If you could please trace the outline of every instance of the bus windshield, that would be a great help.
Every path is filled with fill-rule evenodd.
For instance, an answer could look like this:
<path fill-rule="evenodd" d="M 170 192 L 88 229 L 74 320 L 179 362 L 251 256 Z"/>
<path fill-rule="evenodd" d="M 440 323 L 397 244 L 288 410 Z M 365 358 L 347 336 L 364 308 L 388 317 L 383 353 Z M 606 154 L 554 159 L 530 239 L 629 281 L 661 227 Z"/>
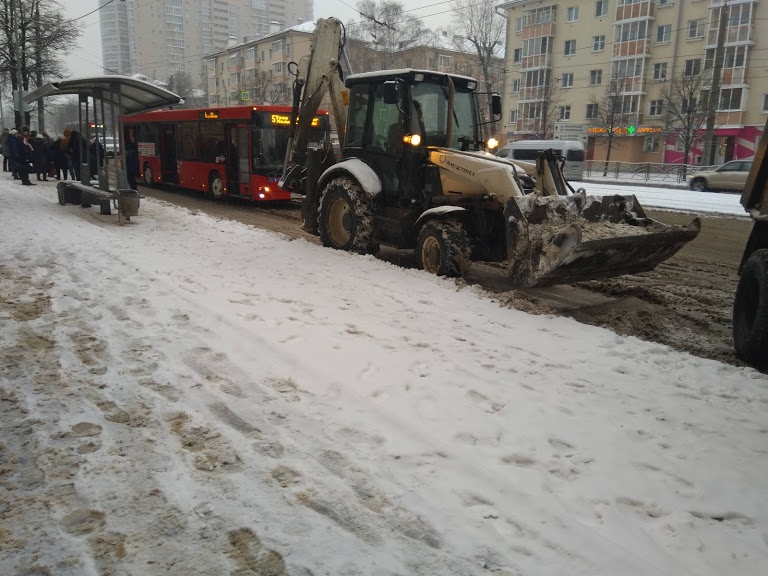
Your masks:
<path fill-rule="evenodd" d="M 279 113 L 264 111 L 254 111 L 252 117 L 252 157 L 253 173 L 268 175 L 281 174 L 288 143 L 290 118 L 290 113 Z M 324 145 L 328 128 L 328 117 L 320 115 L 315 117 L 310 135 L 310 147 L 320 147 Z"/>

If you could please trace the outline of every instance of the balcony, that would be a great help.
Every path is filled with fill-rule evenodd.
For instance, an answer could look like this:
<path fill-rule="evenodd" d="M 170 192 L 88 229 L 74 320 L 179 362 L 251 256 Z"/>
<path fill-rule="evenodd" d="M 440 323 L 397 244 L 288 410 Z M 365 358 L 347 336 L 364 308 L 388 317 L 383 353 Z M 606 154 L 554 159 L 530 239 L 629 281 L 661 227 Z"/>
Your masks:
<path fill-rule="evenodd" d="M 518 103 L 542 101 L 546 100 L 548 93 L 548 86 L 532 86 L 530 87 L 521 87 L 518 97 Z"/>
<path fill-rule="evenodd" d="M 551 61 L 552 59 L 552 54 L 539 54 L 537 55 L 525 56 L 521 58 L 521 70 L 523 71 L 539 69 L 548 69 L 552 67 Z"/>
<path fill-rule="evenodd" d="M 731 26 L 726 29 L 725 45 L 736 44 L 754 44 L 754 24 L 749 23 L 736 26 Z M 705 48 L 715 48 L 717 44 L 718 32 L 718 28 L 717 23 L 713 20 L 712 27 L 708 30 L 706 44 Z"/>
<path fill-rule="evenodd" d="M 629 5 L 616 7 L 616 22 L 627 20 L 650 19 L 655 19 L 654 12 L 654 3 L 650 0 L 646 0 L 641 2 Z"/>
<path fill-rule="evenodd" d="M 555 22 L 548 22 L 546 23 L 535 24 L 524 26 L 522 32 L 522 39 L 524 40 L 537 38 L 546 36 L 554 38 L 556 29 Z"/>
<path fill-rule="evenodd" d="M 612 59 L 618 59 L 626 57 L 649 56 L 651 52 L 651 42 L 649 38 L 643 38 L 645 39 L 640 39 L 623 42 L 617 42 L 612 45 Z"/>

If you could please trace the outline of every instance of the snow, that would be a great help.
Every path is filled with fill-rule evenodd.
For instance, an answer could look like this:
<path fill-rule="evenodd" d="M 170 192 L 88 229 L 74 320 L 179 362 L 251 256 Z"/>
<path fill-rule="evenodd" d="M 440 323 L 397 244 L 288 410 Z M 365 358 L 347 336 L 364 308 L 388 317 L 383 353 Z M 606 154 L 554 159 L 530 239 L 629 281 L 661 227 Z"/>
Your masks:
<path fill-rule="evenodd" d="M 0 182 L 0 423 L 0 547 L 0 574 L 195 574 L 374 574 L 763 575 L 768 555 L 767 377 L 752 370 L 718 363 L 564 318 L 532 315 L 501 306 L 479 289 L 229 221 L 219 220 L 147 198 L 126 227 L 95 209 L 58 205 L 52 184 L 24 188 L 6 179 Z M 687 203 L 727 214 L 725 196 L 685 192 Z M 672 191 L 638 193 L 641 201 L 677 202 Z"/>

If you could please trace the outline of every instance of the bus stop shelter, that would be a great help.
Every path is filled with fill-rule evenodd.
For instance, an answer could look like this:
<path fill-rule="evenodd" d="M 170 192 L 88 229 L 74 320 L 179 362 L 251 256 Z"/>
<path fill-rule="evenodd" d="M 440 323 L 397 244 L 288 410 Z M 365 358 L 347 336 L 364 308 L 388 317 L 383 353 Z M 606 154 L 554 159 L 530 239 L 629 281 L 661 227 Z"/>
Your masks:
<path fill-rule="evenodd" d="M 119 223 L 138 213 L 139 195 L 128 187 L 126 172 L 126 155 L 121 153 L 125 146 L 121 117 L 125 115 L 169 107 L 183 102 L 181 97 L 163 88 L 139 79 L 117 75 L 70 78 L 47 83 L 26 96 L 25 101 L 29 104 L 42 98 L 69 95 L 78 95 L 78 119 L 80 138 L 86 137 L 93 121 L 95 134 L 100 143 L 106 141 L 107 126 L 105 110 L 109 110 L 112 134 L 116 137 L 114 141 L 118 148 L 114 155 L 115 160 L 114 187 L 110 186 L 108 155 L 105 150 L 103 167 L 101 163 L 100 152 L 97 145 L 97 162 L 98 176 L 95 183 L 91 182 L 87 147 L 80 146 L 80 158 L 72 160 L 80 163 L 80 182 L 62 182 L 58 184 L 59 200 L 60 204 L 79 203 L 85 207 L 95 204 L 100 204 L 102 214 L 111 214 L 111 202 L 117 203 Z"/>

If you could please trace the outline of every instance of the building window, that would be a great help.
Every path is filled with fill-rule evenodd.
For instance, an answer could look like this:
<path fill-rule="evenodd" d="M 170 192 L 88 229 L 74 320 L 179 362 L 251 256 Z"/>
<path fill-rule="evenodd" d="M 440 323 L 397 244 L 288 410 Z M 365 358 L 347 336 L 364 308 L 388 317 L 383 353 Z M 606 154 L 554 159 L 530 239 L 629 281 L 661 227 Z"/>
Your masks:
<path fill-rule="evenodd" d="M 561 106 L 559 109 L 559 119 L 562 120 L 570 120 L 571 107 L 569 106 Z"/>
<path fill-rule="evenodd" d="M 689 20 L 688 23 L 688 29 L 687 38 L 692 39 L 703 38 L 705 34 L 705 19 Z"/>
<path fill-rule="evenodd" d="M 658 0 L 658 4 L 660 7 L 663 6 L 671 6 L 674 4 L 674 0 Z"/>
<path fill-rule="evenodd" d="M 618 0 L 618 6 L 623 6 L 627 5 L 638 4 L 645 0 Z"/>
<path fill-rule="evenodd" d="M 567 10 L 567 21 L 569 22 L 573 22 L 578 20 L 579 8 L 578 6 L 574 6 L 572 7 L 568 7 Z"/>
<path fill-rule="evenodd" d="M 668 43 L 671 41 L 671 37 L 672 25 L 668 23 L 668 25 L 659 26 L 657 29 L 657 34 L 656 43 Z"/>
<path fill-rule="evenodd" d="M 566 40 L 565 42 L 564 55 L 568 56 L 569 55 L 575 55 L 576 51 L 576 40 Z"/>
<path fill-rule="evenodd" d="M 653 80 L 657 81 L 662 81 L 666 80 L 667 74 L 667 62 L 663 63 L 658 63 L 654 64 Z"/>
<path fill-rule="evenodd" d="M 649 116 L 661 116 L 663 111 L 663 100 L 659 99 L 660 100 L 651 100 L 650 105 Z"/>
<path fill-rule="evenodd" d="M 520 89 L 520 80 L 518 79 L 514 79 L 516 80 L 512 80 L 512 93 L 519 93 Z"/>
<path fill-rule="evenodd" d="M 602 69 L 592 70 L 590 72 L 590 82 L 589 80 L 590 85 L 600 85 L 602 82 Z"/>
<path fill-rule="evenodd" d="M 596 2 L 595 17 L 602 17 L 607 15 L 608 11 L 608 0 L 597 0 Z"/>
<path fill-rule="evenodd" d="M 685 77 L 689 77 L 698 76 L 701 72 L 701 59 L 694 59 L 685 61 L 684 74 Z"/>
<path fill-rule="evenodd" d="M 562 76 L 562 87 L 564 88 L 568 88 L 573 87 L 573 81 L 574 77 L 573 73 L 564 73 Z"/>
<path fill-rule="evenodd" d="M 510 123 L 516 123 L 517 121 L 518 115 L 518 111 L 519 110 L 515 109 L 510 111 L 510 115 L 509 120 Z"/>
<path fill-rule="evenodd" d="M 438 66 L 442 68 L 450 67 L 451 65 L 452 59 L 450 56 L 442 55 L 438 55 Z"/>
<path fill-rule="evenodd" d="M 696 98 L 691 97 L 690 99 L 686 99 L 682 101 L 681 105 L 682 113 L 684 114 L 688 114 L 689 110 L 693 112 L 697 111 L 698 106 L 698 102 Z"/>
<path fill-rule="evenodd" d="M 658 152 L 660 145 L 660 139 L 656 136 L 647 136 L 644 140 L 644 152 Z"/>
<path fill-rule="evenodd" d="M 593 36 L 593 49 L 592 47 L 593 52 L 597 52 L 605 50 L 605 35 L 601 35 L 599 36 Z"/>
<path fill-rule="evenodd" d="M 734 88 L 732 89 L 723 89 L 720 95 L 719 110 L 741 110 L 742 88 Z"/>
<path fill-rule="evenodd" d="M 515 32 L 518 33 L 522 32 L 524 18 L 521 17 L 516 19 L 515 24 Z"/>
<path fill-rule="evenodd" d="M 594 119 L 598 117 L 598 103 L 590 103 L 586 105 L 586 119 Z"/>
<path fill-rule="evenodd" d="M 513 54 L 513 63 L 520 63 L 521 61 L 521 53 L 522 49 L 520 48 L 515 48 Z"/>
<path fill-rule="evenodd" d="M 763 112 L 765 113 L 768 112 L 768 94 L 764 94 L 763 99 L 764 97 L 762 111 Z"/>

